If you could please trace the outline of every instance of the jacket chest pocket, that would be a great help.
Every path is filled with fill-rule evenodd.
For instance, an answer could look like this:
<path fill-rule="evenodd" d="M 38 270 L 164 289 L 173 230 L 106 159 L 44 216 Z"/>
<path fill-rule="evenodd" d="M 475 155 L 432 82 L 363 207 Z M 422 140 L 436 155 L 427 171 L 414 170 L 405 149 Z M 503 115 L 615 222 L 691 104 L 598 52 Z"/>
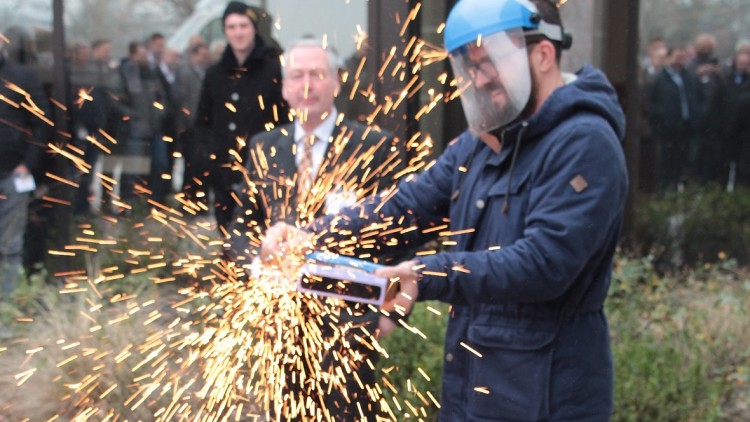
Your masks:
<path fill-rule="evenodd" d="M 504 177 L 490 187 L 485 198 L 476 201 L 477 207 L 483 206 L 482 215 L 476 226 L 479 236 L 474 243 L 474 247 L 482 248 L 494 246 L 505 246 L 513 242 L 523 235 L 523 228 L 528 202 L 528 192 L 527 185 L 528 175 L 514 175 L 509 189 L 508 185 L 508 178 Z"/>
<path fill-rule="evenodd" d="M 540 421 L 547 420 L 549 412 L 549 396 L 553 346 L 555 335 L 554 329 L 544 330 L 533 330 L 525 328 L 483 325 L 471 325 L 468 332 L 468 341 L 480 353 L 481 357 L 470 355 L 467 411 L 472 421 Z"/>

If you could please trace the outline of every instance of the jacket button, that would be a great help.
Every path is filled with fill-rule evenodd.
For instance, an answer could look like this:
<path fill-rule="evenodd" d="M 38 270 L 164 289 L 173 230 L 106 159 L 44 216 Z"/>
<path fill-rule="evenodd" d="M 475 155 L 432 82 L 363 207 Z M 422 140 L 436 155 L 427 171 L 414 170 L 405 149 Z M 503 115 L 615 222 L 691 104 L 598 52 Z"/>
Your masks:
<path fill-rule="evenodd" d="M 453 354 L 451 353 L 447 353 L 445 357 L 446 362 L 452 362 L 454 358 Z"/>
<path fill-rule="evenodd" d="M 479 209 L 483 209 L 485 206 L 485 201 L 481 199 L 480 199 L 476 201 L 476 207 Z"/>
<path fill-rule="evenodd" d="M 237 126 L 234 122 L 230 122 L 228 125 L 228 129 L 231 131 L 235 131 L 237 127 Z"/>
<path fill-rule="evenodd" d="M 239 99 L 240 98 L 238 93 L 237 92 L 233 92 L 230 97 L 232 101 L 238 101 Z"/>

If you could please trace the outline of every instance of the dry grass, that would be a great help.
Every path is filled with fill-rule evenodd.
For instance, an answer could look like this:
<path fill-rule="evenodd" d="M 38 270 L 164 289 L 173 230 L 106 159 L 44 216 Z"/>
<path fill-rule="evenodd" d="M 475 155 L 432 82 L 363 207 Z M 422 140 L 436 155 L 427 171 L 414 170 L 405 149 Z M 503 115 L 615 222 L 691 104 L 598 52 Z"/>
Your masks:
<path fill-rule="evenodd" d="M 681 296 L 683 304 L 690 314 L 699 316 L 692 321 L 692 331 L 701 344 L 706 361 L 711 362 L 711 369 L 716 376 L 724 376 L 733 386 L 732 392 L 724 402 L 725 420 L 734 421 L 746 421 L 750 419 L 750 342 L 750 282 L 748 278 L 732 278 L 691 283 L 687 294 Z"/>
<path fill-rule="evenodd" d="M 127 296 L 116 291 L 102 292 L 101 298 L 91 292 L 63 295 L 47 292 L 40 298 L 36 316 L 17 331 L 24 336 L 4 345 L 0 354 L 0 415 L 11 421 L 28 419 L 33 420 L 104 420 L 109 413 L 123 414 L 138 420 L 154 420 L 154 414 L 144 406 L 136 406 L 129 396 L 135 394 L 140 383 L 135 381 L 146 371 L 138 371 L 142 363 L 150 351 L 142 346 L 148 344 L 149 336 L 160 336 L 167 324 L 174 319 L 174 311 L 168 304 L 179 298 L 173 287 L 161 286 L 158 290 L 148 283 L 144 283 L 140 291 L 129 291 Z"/>

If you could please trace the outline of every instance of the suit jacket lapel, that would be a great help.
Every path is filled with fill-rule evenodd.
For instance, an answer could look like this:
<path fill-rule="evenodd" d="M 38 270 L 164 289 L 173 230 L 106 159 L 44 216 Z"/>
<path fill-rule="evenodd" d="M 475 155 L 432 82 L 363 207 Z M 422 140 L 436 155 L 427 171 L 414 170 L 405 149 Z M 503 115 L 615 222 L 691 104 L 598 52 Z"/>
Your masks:
<path fill-rule="evenodd" d="M 332 138 L 331 142 L 327 142 L 327 147 L 325 157 L 318 171 L 318 177 L 322 169 L 332 169 L 344 165 L 350 158 L 360 143 L 354 140 L 349 139 L 354 135 L 350 126 L 347 121 L 343 121 L 341 124 L 336 126 L 332 134 Z"/>
<path fill-rule="evenodd" d="M 262 146 L 268 165 L 268 172 L 260 178 L 264 181 L 261 191 L 263 196 L 262 200 L 266 203 L 260 205 L 266 208 L 266 215 L 273 223 L 281 220 L 289 222 L 296 219 L 295 206 L 297 199 L 297 192 L 294 186 L 290 186 L 289 179 L 294 179 L 296 172 L 295 158 L 293 153 L 294 137 L 294 125 L 286 125 L 287 136 L 280 132 L 278 137 Z"/>

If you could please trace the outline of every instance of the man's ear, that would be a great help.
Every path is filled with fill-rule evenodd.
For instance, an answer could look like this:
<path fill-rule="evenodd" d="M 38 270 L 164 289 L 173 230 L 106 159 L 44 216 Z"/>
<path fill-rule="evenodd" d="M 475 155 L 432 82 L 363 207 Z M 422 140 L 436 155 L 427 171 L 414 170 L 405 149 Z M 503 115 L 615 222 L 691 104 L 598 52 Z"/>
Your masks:
<path fill-rule="evenodd" d="M 552 69 L 557 67 L 555 46 L 551 42 L 545 39 L 540 41 L 531 47 L 532 49 L 529 59 L 533 61 L 533 66 L 542 73 L 547 73 Z"/>

